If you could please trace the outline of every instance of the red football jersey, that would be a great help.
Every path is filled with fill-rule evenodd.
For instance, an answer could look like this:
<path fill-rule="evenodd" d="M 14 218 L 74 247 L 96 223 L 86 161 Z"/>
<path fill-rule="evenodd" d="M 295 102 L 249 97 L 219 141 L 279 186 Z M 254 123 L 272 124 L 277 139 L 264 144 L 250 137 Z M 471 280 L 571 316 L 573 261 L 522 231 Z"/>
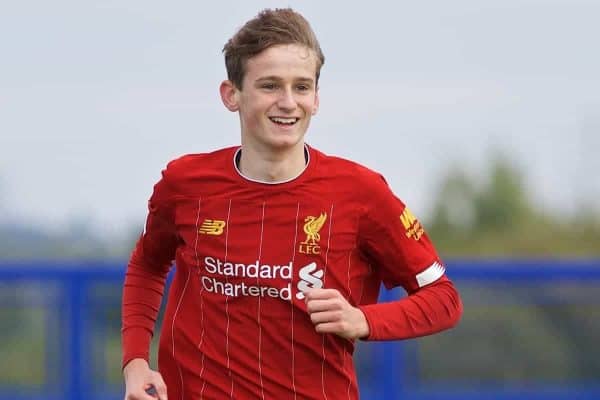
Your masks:
<path fill-rule="evenodd" d="M 398 339 L 429 334 L 453 325 L 460 313 L 460 302 L 449 280 L 445 277 L 443 265 L 419 222 L 398 198 L 394 196 L 381 176 L 355 163 L 327 155 L 307 146 L 308 165 L 296 179 L 275 184 L 254 181 L 243 176 L 235 164 L 240 148 L 228 148 L 211 153 L 185 156 L 169 164 L 149 201 L 149 213 L 144 234 L 139 240 L 128 267 L 123 300 L 123 334 L 124 364 L 135 357 L 148 358 L 148 348 L 167 273 L 174 258 L 176 262 L 176 272 L 170 291 L 160 339 L 159 368 L 167 384 L 169 398 L 231 399 L 358 399 L 358 391 L 352 358 L 354 343 L 337 335 L 316 333 L 306 309 L 303 292 L 311 288 L 335 288 L 354 306 L 361 308 L 369 322 L 371 340 Z M 424 294 L 421 299 L 411 295 L 398 302 L 376 305 L 381 282 L 390 287 L 401 285 L 410 293 Z M 426 289 L 438 287 L 434 300 Z M 458 312 L 449 312 L 451 302 Z"/>

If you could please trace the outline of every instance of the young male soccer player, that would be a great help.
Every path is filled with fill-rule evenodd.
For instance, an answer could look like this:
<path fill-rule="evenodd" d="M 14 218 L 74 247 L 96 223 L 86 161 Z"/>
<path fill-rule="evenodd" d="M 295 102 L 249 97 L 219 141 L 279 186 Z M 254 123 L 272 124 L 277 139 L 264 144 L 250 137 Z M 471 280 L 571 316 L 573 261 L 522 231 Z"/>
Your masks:
<path fill-rule="evenodd" d="M 184 156 L 170 163 L 154 188 L 145 229 L 129 261 L 123 295 L 123 360 L 127 399 L 169 398 L 174 399 L 358 399 L 358 392 L 352 357 L 355 340 L 389 340 L 415 338 L 455 326 L 462 312 L 460 299 L 421 224 L 391 191 L 381 176 L 358 164 L 321 153 L 303 142 L 305 133 L 319 105 L 318 78 L 324 58 L 315 35 L 304 18 L 290 9 L 264 10 L 236 33 L 224 47 L 228 78 L 219 88 L 225 108 L 240 115 L 241 145 L 209 153 Z M 177 269 L 170 291 L 160 339 L 159 373 L 148 369 L 149 346 L 168 270 L 175 258 Z M 376 304 L 381 281 L 388 287 L 401 285 L 410 295 L 396 302 Z M 153 397 L 145 392 L 153 386 L 156 392 Z"/>

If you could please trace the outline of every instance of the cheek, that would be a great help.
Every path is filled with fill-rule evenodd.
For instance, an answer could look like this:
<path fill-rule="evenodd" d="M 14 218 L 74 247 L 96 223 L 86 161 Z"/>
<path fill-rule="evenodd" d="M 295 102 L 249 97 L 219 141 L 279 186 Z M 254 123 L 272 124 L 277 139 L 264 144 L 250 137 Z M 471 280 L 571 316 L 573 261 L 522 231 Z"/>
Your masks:
<path fill-rule="evenodd" d="M 244 121 L 249 124 L 255 124 L 260 118 L 261 113 L 259 108 L 255 102 L 254 104 L 251 100 L 246 102 L 244 102 L 243 106 L 240 110 L 241 116 Z"/>
<path fill-rule="evenodd" d="M 306 112 L 307 114 L 312 115 L 313 110 L 317 107 L 317 104 L 314 97 L 309 98 L 311 99 L 306 99 L 302 101 L 302 107 Z"/>
<path fill-rule="evenodd" d="M 269 103 L 263 99 L 255 97 L 249 98 L 244 101 L 244 113 L 248 119 L 259 120 L 268 110 Z"/>

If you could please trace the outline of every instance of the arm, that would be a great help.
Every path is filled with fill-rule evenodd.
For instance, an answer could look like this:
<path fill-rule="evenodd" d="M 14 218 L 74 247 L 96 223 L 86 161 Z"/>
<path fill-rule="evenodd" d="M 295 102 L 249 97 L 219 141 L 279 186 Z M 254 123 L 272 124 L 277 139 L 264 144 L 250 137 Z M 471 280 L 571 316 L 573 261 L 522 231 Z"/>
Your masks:
<path fill-rule="evenodd" d="M 368 198 L 363 199 L 364 208 L 359 225 L 358 242 L 363 255 L 376 267 L 378 274 L 388 288 L 400 285 L 410 294 L 406 297 L 394 302 L 353 306 L 336 290 L 326 289 L 313 290 L 307 296 L 307 308 L 318 332 L 334 333 L 349 339 L 362 338 L 369 340 L 388 340 L 412 338 L 432 334 L 453 327 L 458 321 L 462 313 L 462 306 L 459 295 L 453 284 L 445 275 L 445 270 L 431 242 L 419 222 L 398 198 L 393 194 L 381 176 L 369 181 L 368 190 L 362 191 L 368 194 Z"/>
<path fill-rule="evenodd" d="M 160 308 L 167 274 L 171 266 L 177 244 L 177 236 L 175 230 L 173 207 L 173 193 L 169 186 L 163 172 L 163 179 L 155 185 L 153 194 L 149 202 L 149 211 L 144 232 L 138 241 L 128 264 L 123 288 L 122 311 L 122 346 L 123 356 L 122 363 L 126 385 L 126 399 L 141 399 L 152 398 L 143 392 L 154 385 L 161 399 L 166 398 L 166 390 L 159 374 L 148 368 L 149 348 L 157 316 Z"/>
<path fill-rule="evenodd" d="M 384 303 L 360 306 L 359 309 L 363 312 L 369 327 L 369 335 L 363 339 L 370 340 L 384 340 L 413 338 L 433 334 L 454 327 L 458 322 L 462 314 L 462 304 L 458 293 L 451 281 L 444 276 L 432 284 L 421 289 L 400 300 Z"/>
<path fill-rule="evenodd" d="M 359 244 L 364 255 L 374 263 L 386 287 L 402 286 L 408 293 L 407 297 L 392 302 L 359 306 L 370 327 L 367 339 L 380 340 L 412 338 L 431 334 L 456 326 L 462 314 L 462 304 L 457 290 L 445 274 L 445 268 L 433 245 L 420 222 L 405 205 L 401 200 L 394 195 L 383 178 L 379 177 L 373 183 L 372 195 L 365 208 L 359 227 Z"/>
<path fill-rule="evenodd" d="M 334 289 L 314 289 L 306 293 L 307 309 L 318 333 L 333 333 L 348 339 L 383 340 L 393 340 L 413 338 L 432 334 L 455 326 L 458 322 L 462 313 L 462 306 L 458 293 L 451 282 L 445 277 L 398 301 L 354 307 L 346 300 L 340 292 Z"/>

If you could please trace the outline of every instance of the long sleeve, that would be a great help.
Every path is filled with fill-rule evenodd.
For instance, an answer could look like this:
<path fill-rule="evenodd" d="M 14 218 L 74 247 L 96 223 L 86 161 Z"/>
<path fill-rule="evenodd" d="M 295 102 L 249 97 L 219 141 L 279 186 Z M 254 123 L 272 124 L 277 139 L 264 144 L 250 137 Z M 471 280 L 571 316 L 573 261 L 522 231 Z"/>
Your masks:
<path fill-rule="evenodd" d="M 397 301 L 360 306 L 369 324 L 370 332 L 368 340 L 388 340 L 412 338 L 432 334 L 455 326 L 462 315 L 462 304 L 458 292 L 445 273 L 445 267 L 420 222 L 403 203 L 391 191 L 381 176 L 372 185 L 359 226 L 359 242 L 363 255 L 369 259 L 387 288 L 401 286 L 407 291 L 408 296 Z"/>
<path fill-rule="evenodd" d="M 175 227 L 173 201 L 173 192 L 167 182 L 164 171 L 163 178 L 155 185 L 153 194 L 148 203 L 149 211 L 144 232 L 137 243 L 128 264 L 123 288 L 122 309 L 122 367 L 135 358 L 149 359 L 149 348 L 163 295 L 166 278 L 173 260 L 178 242 Z"/>
<path fill-rule="evenodd" d="M 423 288 L 412 294 L 397 301 L 361 306 L 370 328 L 370 335 L 364 340 L 392 340 L 413 338 L 433 334 L 454 327 L 458 322 L 462 313 L 462 304 L 458 293 L 451 281 L 444 277 L 432 284 Z"/>

